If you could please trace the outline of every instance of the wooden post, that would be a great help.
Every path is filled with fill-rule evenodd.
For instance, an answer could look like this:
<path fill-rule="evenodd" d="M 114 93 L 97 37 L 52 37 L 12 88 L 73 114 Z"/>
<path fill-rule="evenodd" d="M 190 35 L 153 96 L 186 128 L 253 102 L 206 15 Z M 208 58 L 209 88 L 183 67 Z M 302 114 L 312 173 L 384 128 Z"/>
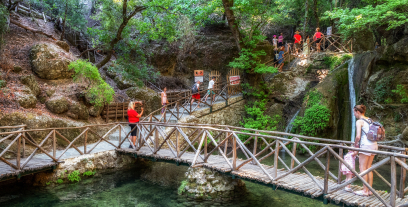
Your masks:
<path fill-rule="evenodd" d="M 257 142 L 258 138 L 256 135 L 254 138 L 254 142 L 253 155 L 256 155 L 257 147 Z M 253 159 L 252 164 L 254 164 L 255 166 L 256 163 Z M 259 134 L 259 132 L 256 132 L 256 134 Z"/>
<path fill-rule="evenodd" d="M 123 103 L 122 106 L 122 121 L 126 120 L 125 119 L 125 103 Z"/>
<path fill-rule="evenodd" d="M 22 139 L 22 158 L 26 157 L 25 156 L 25 139 Z M 23 133 L 23 136 L 27 136 L 26 135 L 24 131 Z M 23 132 L 24 130 L 25 130 L 25 125 L 23 128 Z"/>
<path fill-rule="evenodd" d="M 207 148 L 208 146 L 207 142 L 208 136 L 206 135 L 204 139 L 204 157 L 207 157 L 208 152 Z M 207 162 L 207 159 L 205 159 L 204 162 Z"/>
<path fill-rule="evenodd" d="M 159 140 L 159 133 L 157 127 L 154 132 L 154 141 L 155 139 L 154 145 L 155 153 L 153 154 L 156 154 L 159 146 L 159 142 L 158 144 Z"/>
<path fill-rule="evenodd" d="M 293 145 L 292 148 L 292 153 L 295 157 L 296 155 L 296 153 L 297 143 L 293 142 L 292 145 Z M 292 157 L 291 162 L 290 169 L 293 169 L 294 167 L 295 161 Z M 291 138 L 294 139 L 296 138 Z"/>
<path fill-rule="evenodd" d="M 278 161 L 279 155 L 279 145 L 280 141 L 278 140 L 276 140 L 276 144 L 274 158 L 274 163 L 273 178 L 276 178 L 277 177 L 278 163 L 279 159 Z"/>
<path fill-rule="evenodd" d="M 21 156 L 21 150 L 20 152 L 21 144 L 21 136 L 20 136 L 17 141 L 17 164 L 16 162 L 17 166 L 17 170 L 20 170 L 21 158 L 20 160 Z"/>
<path fill-rule="evenodd" d="M 119 143 L 118 148 L 121 148 L 121 130 L 122 132 L 121 126 L 117 127 L 119 128 L 119 141 L 118 145 Z"/>
<path fill-rule="evenodd" d="M 210 113 L 212 113 L 213 107 L 212 108 L 213 104 L 212 94 L 213 90 L 211 88 L 210 91 L 209 95 L 211 100 L 210 105 Z"/>
<path fill-rule="evenodd" d="M 399 192 L 399 196 L 400 198 L 404 198 L 405 183 L 406 177 L 406 169 L 403 167 L 401 167 L 400 183 L 399 190 L 400 188 Z M 406 159 L 404 158 L 400 158 L 402 162 L 406 163 Z M 403 151 L 400 153 L 406 155 L 406 153 L 407 152 Z"/>
<path fill-rule="evenodd" d="M 228 135 L 229 135 L 227 131 L 226 135 L 227 141 L 225 142 L 224 149 L 224 154 L 228 155 L 227 152 L 228 142 L 229 140 Z"/>
<path fill-rule="evenodd" d="M 117 117 L 118 115 L 117 114 L 118 108 L 118 104 L 117 102 L 115 108 L 115 112 L 116 116 L 115 114 L 115 120 L 118 121 Z"/>
<path fill-rule="evenodd" d="M 109 112 L 109 104 L 107 104 L 106 116 L 106 120 L 107 124 L 109 120 L 108 116 Z"/>
<path fill-rule="evenodd" d="M 179 102 L 177 101 L 176 105 L 177 115 L 177 119 L 181 118 L 180 117 L 179 112 Z"/>
<path fill-rule="evenodd" d="M 326 159 L 326 165 L 324 181 L 324 187 L 323 194 L 324 200 L 324 204 L 327 204 L 328 202 L 327 198 L 324 197 L 327 195 L 328 191 L 329 176 L 330 168 L 330 152 L 331 151 L 327 150 Z"/>
<path fill-rule="evenodd" d="M 397 206 L 396 205 L 396 172 L 396 168 L 395 157 L 393 156 L 391 156 L 391 182 L 390 199 L 390 205 L 393 207 Z"/>
<path fill-rule="evenodd" d="M 88 131 L 85 132 L 84 145 L 84 154 L 87 154 L 87 137 Z"/>
<path fill-rule="evenodd" d="M 231 138 L 233 139 L 233 159 L 232 157 L 233 161 L 233 170 L 237 169 L 236 168 L 237 154 L 236 149 L 237 151 L 236 146 L 236 137 Z"/>
<path fill-rule="evenodd" d="M 55 128 L 53 131 L 53 157 L 56 158 L 56 137 Z"/>
<path fill-rule="evenodd" d="M 341 165 L 342 165 L 341 161 L 339 161 L 338 174 L 338 179 L 337 183 L 340 184 L 341 184 L 342 178 Z M 339 148 L 339 156 L 342 157 L 343 157 L 343 148 Z M 342 146 L 345 144 L 341 143 L 341 147 Z"/>

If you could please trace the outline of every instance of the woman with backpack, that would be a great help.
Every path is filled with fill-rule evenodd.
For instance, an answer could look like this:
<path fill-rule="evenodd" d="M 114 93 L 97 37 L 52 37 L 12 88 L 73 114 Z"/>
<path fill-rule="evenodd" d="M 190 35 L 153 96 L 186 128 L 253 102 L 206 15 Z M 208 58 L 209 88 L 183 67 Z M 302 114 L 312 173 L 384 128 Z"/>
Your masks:
<path fill-rule="evenodd" d="M 367 134 L 371 133 L 370 126 L 372 125 L 373 121 L 369 118 L 365 116 L 366 106 L 362 105 L 356 105 L 353 110 L 354 110 L 354 115 L 357 119 L 356 126 L 356 136 L 354 146 L 357 148 L 368 150 L 378 150 L 378 146 L 376 141 L 369 140 Z M 361 152 L 360 150 L 359 155 L 359 163 L 360 173 L 370 168 L 372 164 L 375 154 L 366 152 Z M 369 196 L 373 194 L 364 184 L 363 190 L 353 192 L 357 195 L 364 196 Z M 373 172 L 367 173 L 363 178 L 371 187 L 373 183 Z"/>

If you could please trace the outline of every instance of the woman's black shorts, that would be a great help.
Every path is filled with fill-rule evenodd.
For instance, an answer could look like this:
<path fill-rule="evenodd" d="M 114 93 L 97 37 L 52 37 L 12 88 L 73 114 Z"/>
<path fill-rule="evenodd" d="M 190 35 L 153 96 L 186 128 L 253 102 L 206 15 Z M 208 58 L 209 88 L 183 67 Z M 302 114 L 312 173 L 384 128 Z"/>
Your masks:
<path fill-rule="evenodd" d="M 134 131 L 131 131 L 131 136 L 137 136 L 137 130 L 138 130 L 136 126 L 138 125 L 136 124 L 130 124 L 128 125 L 132 128 L 130 129 Z"/>
<path fill-rule="evenodd" d="M 278 42 L 278 47 L 279 47 L 283 46 L 283 42 Z"/>

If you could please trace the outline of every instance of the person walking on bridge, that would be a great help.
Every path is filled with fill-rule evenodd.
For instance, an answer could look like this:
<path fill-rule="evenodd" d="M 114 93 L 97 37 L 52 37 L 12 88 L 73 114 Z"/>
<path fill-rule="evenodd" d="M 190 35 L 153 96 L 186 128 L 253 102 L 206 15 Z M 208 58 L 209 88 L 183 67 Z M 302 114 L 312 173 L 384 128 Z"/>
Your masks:
<path fill-rule="evenodd" d="M 295 41 L 294 42 L 294 48 L 296 51 L 296 55 L 298 55 L 299 50 L 301 47 L 302 38 L 299 31 L 296 31 L 294 37 Z"/>
<path fill-rule="evenodd" d="M 194 85 L 192 89 L 192 96 L 191 105 L 193 104 L 196 99 L 198 103 L 197 109 L 198 108 L 200 108 L 199 103 L 200 105 L 200 95 L 199 91 L 200 81 L 197 81 Z"/>
<path fill-rule="evenodd" d="M 137 123 L 139 123 L 139 119 L 143 114 L 144 110 L 143 106 L 141 109 L 141 113 L 139 114 L 135 111 L 136 104 L 141 104 L 142 106 L 142 102 L 141 101 L 137 101 L 135 102 L 130 102 L 128 106 L 128 111 L 127 111 L 129 123 L 130 123 L 129 125 L 131 128 L 130 140 L 133 144 L 133 146 L 135 146 L 137 137 Z M 133 148 L 131 144 L 130 144 L 129 148 Z"/>
<path fill-rule="evenodd" d="M 215 101 L 215 97 L 214 86 L 216 78 L 214 75 L 210 81 L 209 80 L 208 90 L 206 95 L 205 102 L 206 102 L 208 97 L 212 95 L 212 99 L 213 103 Z"/>
<path fill-rule="evenodd" d="M 353 110 L 355 116 L 357 120 L 356 125 L 356 136 L 354 146 L 358 148 L 369 150 L 378 150 L 378 146 L 376 141 L 371 141 L 368 139 L 366 134 L 370 131 L 370 124 L 372 120 L 365 116 L 366 106 L 362 105 L 356 105 Z M 363 172 L 371 167 L 375 154 L 371 153 L 363 152 L 359 152 L 359 163 L 360 173 Z M 362 191 L 353 192 L 357 195 L 364 196 L 368 196 L 373 194 L 368 188 L 365 184 Z M 371 187 L 373 184 L 373 172 L 372 171 L 362 177 Z"/>
<path fill-rule="evenodd" d="M 278 47 L 282 47 L 283 46 L 283 42 L 284 36 L 283 38 L 283 33 L 280 33 L 280 36 L 278 38 Z"/>
<path fill-rule="evenodd" d="M 283 45 L 280 49 L 280 50 L 278 58 L 278 62 L 279 72 L 283 72 L 282 71 L 284 64 L 284 55 L 285 51 L 284 53 L 285 48 Z"/>
<path fill-rule="evenodd" d="M 163 115 L 165 111 L 165 106 L 169 103 L 167 97 L 167 92 L 166 94 L 167 89 L 165 86 L 161 94 L 161 101 L 162 107 L 161 114 Z"/>
<path fill-rule="evenodd" d="M 323 37 L 324 39 L 324 34 L 320 32 L 320 28 L 316 28 L 316 32 L 313 37 L 313 40 L 316 41 L 316 45 L 317 53 L 319 53 L 321 48 L 320 47 Z"/>

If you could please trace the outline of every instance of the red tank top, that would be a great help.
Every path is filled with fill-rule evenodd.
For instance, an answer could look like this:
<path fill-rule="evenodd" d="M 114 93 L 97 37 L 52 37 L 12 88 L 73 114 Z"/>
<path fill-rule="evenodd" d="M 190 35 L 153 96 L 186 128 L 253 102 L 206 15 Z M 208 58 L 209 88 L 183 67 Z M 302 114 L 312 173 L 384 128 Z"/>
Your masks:
<path fill-rule="evenodd" d="M 322 34 L 321 36 L 321 32 L 316 32 L 316 34 L 315 34 L 317 39 L 321 38 Z"/>

